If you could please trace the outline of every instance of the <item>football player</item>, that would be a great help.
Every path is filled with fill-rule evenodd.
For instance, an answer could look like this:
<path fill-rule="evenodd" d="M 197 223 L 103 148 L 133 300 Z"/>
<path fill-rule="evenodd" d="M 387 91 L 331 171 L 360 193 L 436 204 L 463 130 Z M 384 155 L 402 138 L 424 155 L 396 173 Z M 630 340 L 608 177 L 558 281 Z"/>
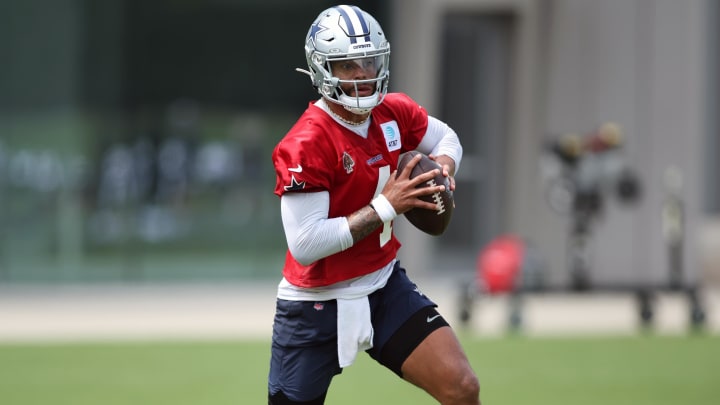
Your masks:
<path fill-rule="evenodd" d="M 393 218 L 413 208 L 437 209 L 436 205 L 417 198 L 444 190 L 444 185 L 416 189 L 417 185 L 435 176 L 437 170 L 409 179 L 410 172 L 421 156 L 416 156 L 400 174 L 396 169 L 400 153 L 415 150 L 431 156 L 442 168 L 442 174 L 450 179 L 450 189 L 456 188 L 453 176 L 462 158 L 462 148 L 455 132 L 403 93 L 388 93 L 390 45 L 384 31 L 371 15 L 355 6 L 339 5 L 323 11 L 312 24 L 304 41 L 308 70 L 297 69 L 308 75 L 321 97 L 312 103 L 274 149 L 272 157 L 277 177 L 275 192 L 281 199 L 281 215 L 288 246 L 282 279 L 278 287 L 268 387 L 270 404 L 323 404 L 332 378 L 352 363 L 361 349 L 403 379 L 425 390 L 442 404 L 479 404 L 479 382 L 451 327 L 436 310 L 436 304 L 410 280 L 396 257 L 401 245 L 393 231 Z"/>

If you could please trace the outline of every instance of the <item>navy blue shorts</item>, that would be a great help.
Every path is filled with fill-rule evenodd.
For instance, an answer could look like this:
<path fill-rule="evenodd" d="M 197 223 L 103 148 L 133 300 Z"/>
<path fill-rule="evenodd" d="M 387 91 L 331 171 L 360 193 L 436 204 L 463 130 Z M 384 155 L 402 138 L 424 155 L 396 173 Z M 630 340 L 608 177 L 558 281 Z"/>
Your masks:
<path fill-rule="evenodd" d="M 325 394 L 333 377 L 342 371 L 338 364 L 337 343 L 337 304 L 335 300 L 315 302 L 278 300 L 273 328 L 272 349 L 268 388 L 270 396 L 280 391 L 293 401 L 310 401 Z M 373 358 L 400 375 L 400 367 L 409 354 L 432 330 L 448 324 L 441 318 L 432 323 L 428 320 L 434 318 L 436 304 L 423 294 L 407 276 L 405 270 L 397 263 L 385 287 L 370 294 L 371 320 L 374 331 L 373 348 L 367 351 Z M 413 318 L 419 318 L 416 326 L 426 330 L 408 332 L 408 325 Z M 383 353 L 386 344 L 392 347 L 392 354 Z"/>

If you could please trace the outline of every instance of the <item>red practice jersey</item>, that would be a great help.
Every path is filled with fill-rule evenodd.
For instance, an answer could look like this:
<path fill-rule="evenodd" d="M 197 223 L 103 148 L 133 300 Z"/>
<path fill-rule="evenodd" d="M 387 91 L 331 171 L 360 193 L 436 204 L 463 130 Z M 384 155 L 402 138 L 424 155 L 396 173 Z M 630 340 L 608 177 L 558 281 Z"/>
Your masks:
<path fill-rule="evenodd" d="M 372 116 L 366 139 L 342 126 L 320 108 L 311 104 L 274 150 L 272 156 L 277 178 L 275 192 L 279 196 L 293 192 L 329 192 L 329 218 L 346 216 L 367 205 L 382 189 L 389 176 L 397 167 L 399 154 L 416 148 L 426 132 L 428 120 L 426 111 L 405 94 L 391 93 L 386 96 L 383 102 L 372 110 Z M 287 251 L 283 274 L 291 284 L 302 287 L 313 287 L 324 286 L 368 274 L 381 268 L 395 258 L 400 245 L 393 233 L 391 221 L 348 249 L 326 257 L 306 266 L 299 263 Z"/>

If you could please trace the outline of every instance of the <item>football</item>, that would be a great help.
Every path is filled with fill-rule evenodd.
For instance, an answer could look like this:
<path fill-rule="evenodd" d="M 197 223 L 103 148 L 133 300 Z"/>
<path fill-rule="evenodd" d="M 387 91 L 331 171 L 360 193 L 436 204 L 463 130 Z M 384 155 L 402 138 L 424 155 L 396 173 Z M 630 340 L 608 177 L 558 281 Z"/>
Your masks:
<path fill-rule="evenodd" d="M 449 179 L 445 177 L 440 173 L 432 179 L 417 186 L 419 188 L 444 184 L 445 186 L 445 191 L 432 194 L 420 197 L 422 200 L 434 203 L 440 206 L 440 210 L 431 210 L 419 208 L 414 208 L 404 213 L 409 222 L 418 229 L 428 234 L 436 236 L 444 233 L 450 221 L 454 207 L 453 195 L 450 186 Z M 419 153 L 423 156 L 411 172 L 410 178 L 414 178 L 419 175 L 435 169 L 440 169 L 440 165 L 433 161 L 428 156 L 416 151 L 410 151 L 401 155 L 398 164 L 398 175 L 413 157 Z"/>

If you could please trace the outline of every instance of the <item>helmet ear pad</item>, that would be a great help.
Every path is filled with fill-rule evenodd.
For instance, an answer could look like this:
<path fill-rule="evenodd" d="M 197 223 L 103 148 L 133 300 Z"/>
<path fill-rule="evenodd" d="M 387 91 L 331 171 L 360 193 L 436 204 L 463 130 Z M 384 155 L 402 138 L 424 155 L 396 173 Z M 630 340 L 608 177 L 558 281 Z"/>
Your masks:
<path fill-rule="evenodd" d="M 303 72 L 310 76 L 312 84 L 321 96 L 334 103 L 339 104 L 355 114 L 365 114 L 381 103 L 388 89 L 389 79 L 389 64 L 390 46 L 379 24 L 371 15 L 355 6 L 342 5 L 329 8 L 321 13 L 313 23 L 306 37 L 305 52 L 309 70 Z M 343 80 L 333 75 L 329 62 L 344 60 L 360 59 L 361 58 L 376 58 L 378 63 L 375 77 L 364 80 Z M 348 95 L 342 89 L 342 84 L 365 85 L 372 83 L 376 91 L 370 96 Z"/>

